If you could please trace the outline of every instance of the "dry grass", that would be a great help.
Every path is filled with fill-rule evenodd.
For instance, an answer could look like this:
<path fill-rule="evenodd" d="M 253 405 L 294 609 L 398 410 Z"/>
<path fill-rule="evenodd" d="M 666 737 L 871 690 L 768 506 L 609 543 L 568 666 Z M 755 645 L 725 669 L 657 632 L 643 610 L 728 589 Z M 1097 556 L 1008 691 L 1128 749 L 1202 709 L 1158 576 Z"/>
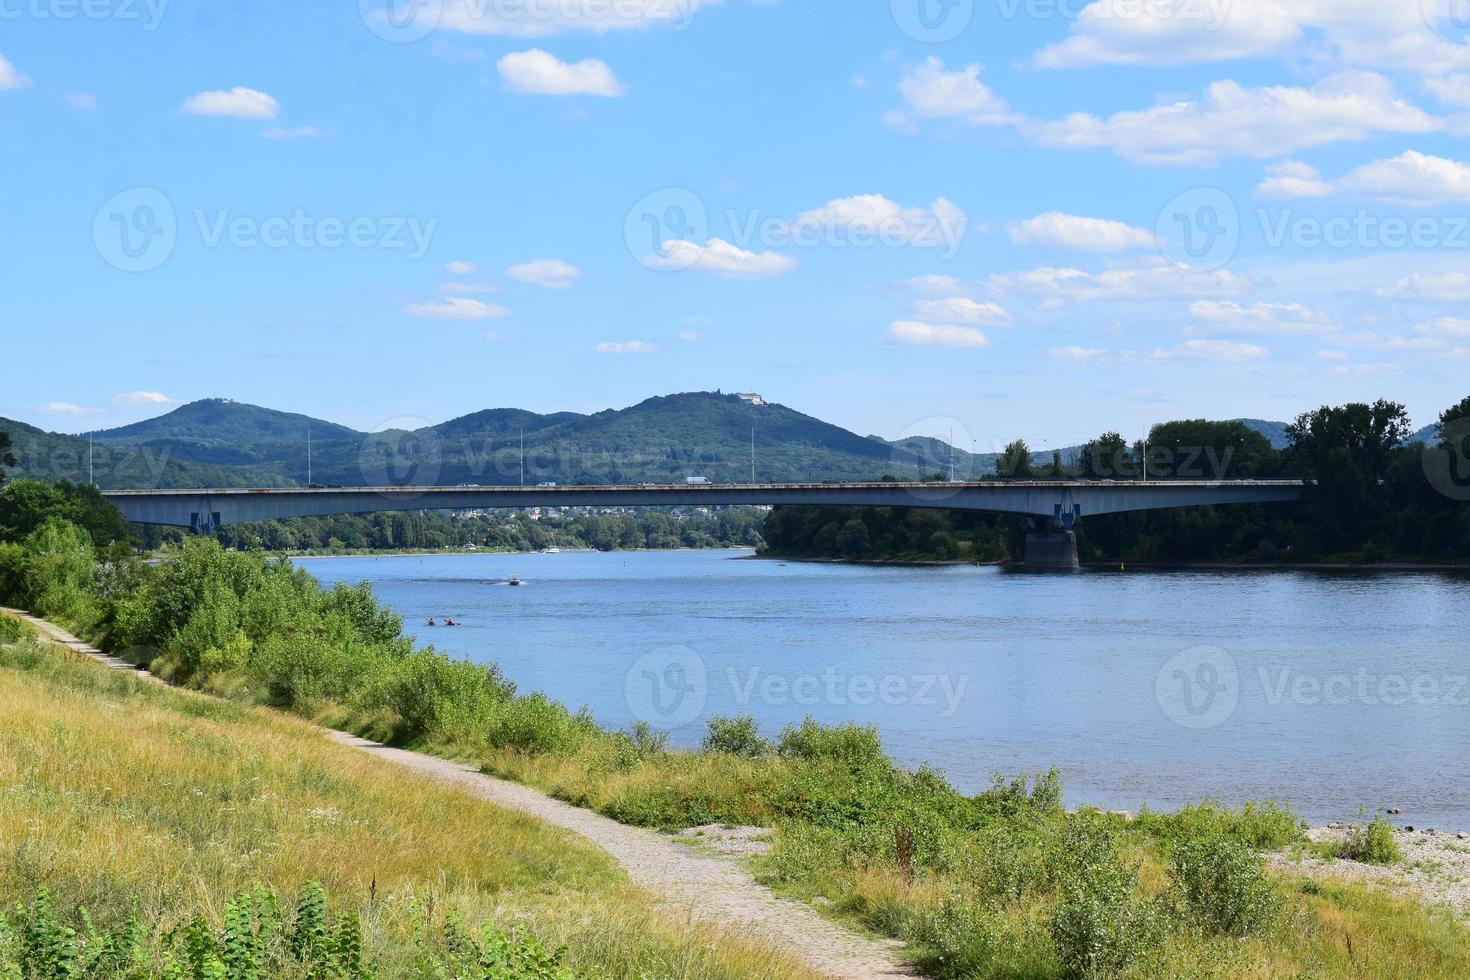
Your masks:
<path fill-rule="evenodd" d="M 323 882 L 337 907 L 359 910 L 369 950 L 383 962 L 385 976 L 401 975 L 416 908 L 459 913 L 469 923 L 527 924 L 548 946 L 566 946 L 568 966 L 614 977 L 726 978 L 806 975 L 768 949 L 688 924 L 663 920 L 603 853 L 568 834 L 437 785 L 327 741 L 308 724 L 279 714 L 169 690 L 107 671 L 50 645 L 27 640 L 0 650 L 0 903 L 12 904 L 45 885 L 63 908 L 84 904 L 100 923 L 117 921 L 136 903 L 148 920 L 175 921 L 201 911 L 216 920 L 233 893 L 260 881 L 287 895 L 312 878 Z"/>

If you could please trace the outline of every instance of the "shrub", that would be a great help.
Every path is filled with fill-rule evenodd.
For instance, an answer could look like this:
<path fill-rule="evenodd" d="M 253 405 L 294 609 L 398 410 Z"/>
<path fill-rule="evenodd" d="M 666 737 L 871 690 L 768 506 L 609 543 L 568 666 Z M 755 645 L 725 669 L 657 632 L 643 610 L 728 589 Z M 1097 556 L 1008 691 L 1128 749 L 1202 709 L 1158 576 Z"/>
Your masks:
<path fill-rule="evenodd" d="M 1356 825 L 1350 828 L 1334 852 L 1337 858 L 1378 865 L 1389 865 L 1402 861 L 1403 855 L 1394 838 L 1392 826 L 1379 814 L 1365 825 Z"/>
<path fill-rule="evenodd" d="M 488 725 L 494 706 L 514 697 L 515 685 L 504 678 L 498 667 L 452 660 L 430 648 L 396 659 L 388 659 L 358 698 L 359 706 L 371 710 L 386 708 L 395 713 L 400 721 L 396 737 L 435 736 L 452 731 L 481 732 Z"/>
<path fill-rule="evenodd" d="M 1145 902 L 1135 895 L 1139 870 L 1120 857 L 1112 830 L 1094 815 L 1080 814 L 1069 818 L 1065 832 L 1056 840 L 1051 869 L 1061 895 L 1049 928 L 1064 975 L 1074 978 L 1100 978 L 1118 975 L 1159 943 L 1163 935 L 1162 920 L 1154 903 Z"/>
<path fill-rule="evenodd" d="M 20 623 L 8 616 L 0 615 L 0 643 L 8 644 L 17 642 L 23 637 L 25 632 Z"/>
<path fill-rule="evenodd" d="M 1012 816 L 1025 812 L 1053 813 L 1062 810 L 1063 788 L 1059 771 L 1054 768 L 1045 773 L 1023 774 L 1009 781 L 999 772 L 992 773 L 990 787 L 977 798 L 976 802 L 983 807 L 1007 816 Z"/>
<path fill-rule="evenodd" d="M 874 766 L 888 767 L 888 762 L 883 753 L 879 735 L 875 727 L 851 723 L 835 726 L 823 726 L 808 716 L 800 726 L 788 726 L 782 731 L 778 747 L 781 755 L 813 762 L 834 761 L 856 769 Z"/>
<path fill-rule="evenodd" d="M 760 736 L 758 727 L 753 716 L 747 715 L 736 718 L 716 716 L 707 720 L 707 734 L 700 747 L 701 752 L 709 754 L 724 754 L 755 759 L 768 755 L 773 749 L 771 743 Z"/>
<path fill-rule="evenodd" d="M 1172 864 L 1175 882 L 1190 922 L 1213 932 L 1238 937 L 1265 932 L 1274 921 L 1280 904 L 1267 879 L 1261 859 L 1244 842 L 1220 836 L 1185 841 L 1175 848 Z"/>

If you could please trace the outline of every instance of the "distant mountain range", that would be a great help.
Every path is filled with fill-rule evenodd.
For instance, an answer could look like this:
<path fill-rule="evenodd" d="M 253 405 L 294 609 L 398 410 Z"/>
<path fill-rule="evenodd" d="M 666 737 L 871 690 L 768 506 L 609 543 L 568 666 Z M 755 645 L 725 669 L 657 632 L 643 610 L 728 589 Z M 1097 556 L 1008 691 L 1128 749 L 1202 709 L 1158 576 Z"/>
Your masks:
<path fill-rule="evenodd" d="M 152 419 L 82 437 L 49 433 L 21 422 L 0 418 L 0 431 L 10 431 L 19 463 L 12 475 L 85 481 L 90 474 L 100 488 L 289 486 L 298 485 L 516 485 L 520 483 L 668 483 L 699 475 L 717 482 L 745 482 L 752 477 L 752 435 L 756 478 L 762 482 L 870 481 L 887 474 L 907 479 L 954 469 L 960 475 L 992 473 L 996 454 L 971 454 L 933 438 L 911 438 L 895 442 L 858 434 L 755 396 L 702 391 L 652 398 L 631 407 L 586 415 L 571 413 L 542 414 L 516 409 L 488 409 L 419 430 L 364 433 L 331 422 L 222 399 L 196 401 Z M 1286 445 L 1286 423 L 1241 419 L 1279 448 Z M 1060 452 L 1068 461 L 1078 454 L 1073 446 Z M 1414 438 L 1433 438 L 1433 426 Z"/>

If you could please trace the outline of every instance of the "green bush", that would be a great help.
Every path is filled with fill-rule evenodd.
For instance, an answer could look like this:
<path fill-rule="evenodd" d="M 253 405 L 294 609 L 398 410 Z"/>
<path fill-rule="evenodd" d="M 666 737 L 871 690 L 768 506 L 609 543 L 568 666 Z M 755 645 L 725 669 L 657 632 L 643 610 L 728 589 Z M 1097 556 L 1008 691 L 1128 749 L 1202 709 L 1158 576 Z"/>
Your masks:
<path fill-rule="evenodd" d="M 800 726 L 788 726 L 781 732 L 778 749 L 782 756 L 810 761 L 834 761 L 853 768 L 877 766 L 888 767 L 888 761 L 882 750 L 881 740 L 875 727 L 851 723 L 835 726 L 823 726 L 808 716 Z"/>
<path fill-rule="evenodd" d="M 707 734 L 699 749 L 706 754 L 724 754 L 755 759 L 769 755 L 773 749 L 772 744 L 760 736 L 757 724 L 753 716 L 733 717 L 714 716 L 707 721 Z"/>
<path fill-rule="evenodd" d="M 1270 927 L 1281 905 L 1267 878 L 1262 861 L 1246 843 L 1221 836 L 1213 836 L 1183 842 L 1175 848 L 1172 862 L 1174 879 L 1188 922 L 1212 932 L 1238 937 L 1262 933 Z"/>
<path fill-rule="evenodd" d="M 1400 862 L 1403 858 L 1402 852 L 1395 840 L 1392 825 L 1379 813 L 1367 824 L 1351 826 L 1333 853 L 1339 858 L 1377 865 L 1390 865 Z"/>
<path fill-rule="evenodd" d="M 992 773 L 990 787 L 977 798 L 977 802 L 983 807 L 1007 816 L 1014 816 L 1023 812 L 1056 812 L 1062 809 L 1063 788 L 1059 771 L 1054 768 L 1045 773 L 1023 774 L 1008 781 L 1000 772 Z"/>
<path fill-rule="evenodd" d="M 4 615 L 0 615 L 0 643 L 8 644 L 17 642 L 25 635 L 25 631 L 19 622 Z"/>
<path fill-rule="evenodd" d="M 1161 942 L 1165 923 L 1156 905 L 1136 897 L 1138 869 L 1120 857 L 1112 830 L 1094 816 L 1080 814 L 1070 818 L 1065 832 L 1057 839 L 1051 868 L 1060 896 L 1049 928 L 1064 975 L 1088 980 L 1119 975 Z"/>

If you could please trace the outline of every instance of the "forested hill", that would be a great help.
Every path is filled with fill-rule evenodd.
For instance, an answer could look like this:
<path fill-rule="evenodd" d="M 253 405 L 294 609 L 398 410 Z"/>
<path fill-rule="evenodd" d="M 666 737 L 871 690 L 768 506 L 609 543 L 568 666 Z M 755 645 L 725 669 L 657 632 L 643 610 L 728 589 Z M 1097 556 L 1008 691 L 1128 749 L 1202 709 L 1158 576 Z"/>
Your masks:
<path fill-rule="evenodd" d="M 886 474 L 911 478 L 945 470 L 950 464 L 951 449 L 936 439 L 916 439 L 897 444 L 857 434 L 781 405 L 715 391 L 654 397 L 632 407 L 586 415 L 570 413 L 539 414 L 517 409 L 490 409 L 417 430 L 362 433 L 334 423 L 223 399 L 198 400 L 152 420 L 93 434 L 95 479 L 100 488 L 305 485 L 308 481 L 308 431 L 311 442 L 310 483 L 343 485 L 516 485 L 522 481 L 521 448 L 524 439 L 526 481 L 570 484 L 668 482 L 701 475 L 717 482 L 749 481 L 754 434 L 757 479 L 770 482 L 875 480 Z M 88 439 L 43 432 L 27 424 L 0 419 L 0 431 L 12 431 L 19 463 L 12 475 L 49 479 L 86 480 Z M 960 472 L 990 471 L 991 459 L 952 451 Z"/>

